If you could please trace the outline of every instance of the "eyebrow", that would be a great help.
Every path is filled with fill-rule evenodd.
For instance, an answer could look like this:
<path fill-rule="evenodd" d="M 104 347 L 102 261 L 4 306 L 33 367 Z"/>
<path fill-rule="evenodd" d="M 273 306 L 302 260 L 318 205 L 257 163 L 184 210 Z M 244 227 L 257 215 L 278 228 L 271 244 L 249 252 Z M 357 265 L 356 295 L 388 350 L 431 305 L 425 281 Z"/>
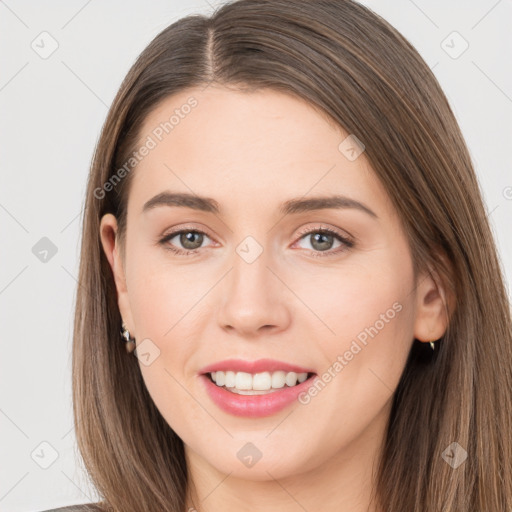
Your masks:
<path fill-rule="evenodd" d="M 363 212 L 376 219 L 378 218 L 377 214 L 364 204 L 354 199 L 340 195 L 333 195 L 308 198 L 299 198 L 288 200 L 282 204 L 279 211 L 283 215 L 293 214 L 326 209 L 355 209 Z M 180 193 L 162 192 L 153 197 L 144 204 L 142 211 L 144 213 L 154 208 L 162 206 L 173 207 L 183 207 L 206 212 L 220 214 L 220 207 L 218 202 L 211 198 L 187 193 Z"/>

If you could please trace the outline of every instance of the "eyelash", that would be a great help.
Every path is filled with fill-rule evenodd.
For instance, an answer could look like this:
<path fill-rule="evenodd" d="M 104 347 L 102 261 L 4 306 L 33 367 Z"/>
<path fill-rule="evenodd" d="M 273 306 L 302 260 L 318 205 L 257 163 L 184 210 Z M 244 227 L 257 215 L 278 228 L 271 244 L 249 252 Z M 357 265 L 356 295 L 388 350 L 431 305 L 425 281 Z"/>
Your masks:
<path fill-rule="evenodd" d="M 299 232 L 300 236 L 298 241 L 305 237 L 305 236 L 318 233 L 331 235 L 344 244 L 336 250 L 320 251 L 309 251 L 316 257 L 318 256 L 323 257 L 334 256 L 353 247 L 355 243 L 350 239 L 341 235 L 337 231 L 323 226 L 322 228 L 308 229 Z M 198 253 L 199 249 L 187 250 L 179 249 L 171 246 L 167 242 L 174 237 L 183 233 L 194 233 L 206 235 L 208 238 L 212 238 L 207 232 L 193 228 L 182 228 L 182 229 L 174 231 L 164 236 L 159 242 L 167 250 L 180 256 L 185 256 Z"/>

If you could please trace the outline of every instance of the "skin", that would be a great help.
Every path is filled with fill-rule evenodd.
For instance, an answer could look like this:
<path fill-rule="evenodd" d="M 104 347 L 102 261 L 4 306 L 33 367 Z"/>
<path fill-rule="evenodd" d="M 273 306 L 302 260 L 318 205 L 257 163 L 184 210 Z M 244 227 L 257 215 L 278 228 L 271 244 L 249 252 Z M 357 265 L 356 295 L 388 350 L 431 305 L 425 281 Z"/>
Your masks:
<path fill-rule="evenodd" d="M 293 512 L 303 509 L 342 512 L 366 512 L 371 510 L 372 471 L 378 459 L 393 396 L 414 338 L 427 342 L 441 337 L 447 327 L 444 290 L 429 274 L 414 276 L 410 250 L 397 213 L 363 153 L 352 162 L 337 148 L 348 134 L 303 100 L 271 90 L 247 93 L 212 86 L 184 91 L 163 101 L 146 119 L 141 131 L 141 142 L 192 95 L 199 103 L 136 167 L 128 200 L 126 258 L 122 260 L 115 216 L 108 214 L 101 219 L 101 241 L 115 277 L 120 313 L 137 344 L 148 337 L 161 353 L 149 366 L 139 363 L 148 391 L 164 418 L 184 442 L 192 488 L 187 505 L 201 511 L 268 511 Z M 268 357 L 315 369 L 322 376 L 365 328 L 372 326 L 397 302 L 402 308 L 307 405 L 296 402 L 275 415 L 256 419 L 240 418 L 221 411 L 207 396 L 197 374 L 201 367 L 231 357 L 252 360 Z M 329 209 L 282 216 L 277 210 L 285 200 L 338 193 L 362 202 L 377 214 L 378 219 L 356 209 Z M 220 215 L 188 208 L 160 206 L 141 214 L 144 203 L 164 190 L 192 193 L 213 198 L 221 205 Z M 176 227 L 207 232 L 195 254 L 179 256 L 157 242 Z M 250 234 L 261 246 L 264 252 L 250 265 L 239 256 L 235 248 Z M 315 244 L 314 235 L 320 227 L 329 227 L 356 241 L 353 247 L 335 253 L 344 244 L 334 237 Z M 236 453 L 250 441 L 262 452 L 262 458 L 250 468 L 241 463 Z M 165 244 L 184 250 L 179 234 Z"/>

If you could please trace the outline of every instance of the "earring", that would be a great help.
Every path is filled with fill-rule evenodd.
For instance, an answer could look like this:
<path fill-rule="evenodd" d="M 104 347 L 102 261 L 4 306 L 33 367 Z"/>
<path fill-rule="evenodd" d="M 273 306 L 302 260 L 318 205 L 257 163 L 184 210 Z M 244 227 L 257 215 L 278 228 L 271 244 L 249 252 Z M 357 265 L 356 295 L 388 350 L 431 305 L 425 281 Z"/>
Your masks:
<path fill-rule="evenodd" d="M 132 338 L 124 322 L 122 324 L 121 336 L 125 342 L 125 347 L 127 352 L 130 353 L 136 348 L 135 338 Z"/>
<path fill-rule="evenodd" d="M 431 348 L 434 352 L 435 349 L 435 346 L 434 341 L 430 341 L 429 343 L 430 343 Z"/>

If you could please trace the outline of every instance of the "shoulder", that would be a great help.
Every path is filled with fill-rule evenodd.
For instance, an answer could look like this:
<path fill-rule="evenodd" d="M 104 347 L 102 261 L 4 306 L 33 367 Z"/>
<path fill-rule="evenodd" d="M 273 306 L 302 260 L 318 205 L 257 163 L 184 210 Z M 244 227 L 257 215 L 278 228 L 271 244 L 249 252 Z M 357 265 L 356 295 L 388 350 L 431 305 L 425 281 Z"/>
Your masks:
<path fill-rule="evenodd" d="M 75 505 L 58 508 L 51 509 L 41 512 L 103 512 L 104 509 L 98 504 L 91 503 L 89 504 L 85 504 Z"/>

